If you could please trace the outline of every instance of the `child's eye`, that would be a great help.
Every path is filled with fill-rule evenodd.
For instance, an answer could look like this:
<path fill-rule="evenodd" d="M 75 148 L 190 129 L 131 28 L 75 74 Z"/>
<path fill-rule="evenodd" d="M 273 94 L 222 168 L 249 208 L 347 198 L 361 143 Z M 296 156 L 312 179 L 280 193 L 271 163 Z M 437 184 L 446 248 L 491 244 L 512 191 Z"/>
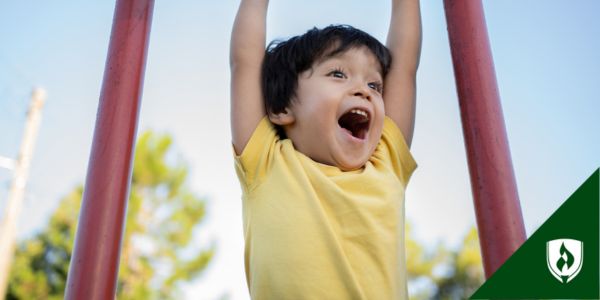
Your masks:
<path fill-rule="evenodd" d="M 380 83 L 376 82 L 372 82 L 367 85 L 372 89 L 376 90 L 377 92 L 382 93 L 383 89 L 383 85 Z"/>
<path fill-rule="evenodd" d="M 339 69 L 337 69 L 332 71 L 327 75 L 337 78 L 346 78 L 346 77 L 345 73 L 341 70 Z"/>

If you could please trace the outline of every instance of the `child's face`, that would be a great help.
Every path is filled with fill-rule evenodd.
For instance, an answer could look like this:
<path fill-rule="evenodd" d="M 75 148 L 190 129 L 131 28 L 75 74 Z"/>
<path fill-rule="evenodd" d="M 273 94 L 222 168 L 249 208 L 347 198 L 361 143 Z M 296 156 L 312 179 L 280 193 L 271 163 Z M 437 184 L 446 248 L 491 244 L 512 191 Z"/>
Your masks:
<path fill-rule="evenodd" d="M 377 59 L 366 47 L 352 48 L 338 55 L 320 61 L 314 64 L 311 69 L 299 75 L 296 97 L 287 111 L 288 122 L 280 123 L 297 150 L 318 162 L 334 166 L 346 171 L 360 168 L 366 163 L 374 151 L 380 139 L 385 115 L 382 94 L 383 80 Z"/>

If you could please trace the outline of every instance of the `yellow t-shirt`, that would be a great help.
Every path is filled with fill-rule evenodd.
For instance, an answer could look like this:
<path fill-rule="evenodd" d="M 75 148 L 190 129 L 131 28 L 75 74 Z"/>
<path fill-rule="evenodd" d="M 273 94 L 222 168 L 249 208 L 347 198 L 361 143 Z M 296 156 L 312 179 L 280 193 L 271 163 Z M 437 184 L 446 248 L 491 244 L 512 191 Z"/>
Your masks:
<path fill-rule="evenodd" d="M 407 299 L 404 235 L 404 200 L 405 188 L 416 165 L 400 131 L 392 120 L 386 117 L 381 140 L 372 156 L 362 169 L 344 172 L 337 168 L 316 162 L 296 150 L 289 139 L 280 140 L 270 120 L 266 117 L 261 120 L 241 155 L 235 157 L 235 167 L 243 192 L 243 219 L 245 242 L 245 267 L 248 286 L 252 299 Z"/>

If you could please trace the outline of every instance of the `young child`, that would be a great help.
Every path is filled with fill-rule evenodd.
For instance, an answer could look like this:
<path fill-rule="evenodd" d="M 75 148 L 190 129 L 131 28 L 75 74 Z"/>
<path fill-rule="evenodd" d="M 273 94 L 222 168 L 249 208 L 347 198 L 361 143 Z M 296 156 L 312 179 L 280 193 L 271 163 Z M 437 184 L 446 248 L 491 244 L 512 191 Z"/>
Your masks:
<path fill-rule="evenodd" d="M 389 50 L 370 35 L 349 26 L 332 26 L 322 29 L 313 29 L 304 34 L 282 42 L 273 43 L 265 50 L 265 31 L 268 0 L 241 0 L 231 39 L 231 124 L 237 174 L 243 190 L 243 218 L 245 242 L 245 266 L 248 286 L 252 299 L 407 299 L 404 235 L 404 196 L 407 183 L 416 166 L 409 149 L 413 134 L 415 106 L 415 80 L 421 46 L 421 24 L 418 0 L 393 0 L 391 23 L 387 42 Z"/>

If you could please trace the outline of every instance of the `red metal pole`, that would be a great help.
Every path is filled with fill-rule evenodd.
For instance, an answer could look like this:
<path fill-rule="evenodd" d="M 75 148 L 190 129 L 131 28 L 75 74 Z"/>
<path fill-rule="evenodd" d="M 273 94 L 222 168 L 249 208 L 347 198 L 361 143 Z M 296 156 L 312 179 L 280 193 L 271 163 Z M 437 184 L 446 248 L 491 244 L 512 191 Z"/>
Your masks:
<path fill-rule="evenodd" d="M 469 169 L 485 273 L 488 279 L 526 239 L 525 232 L 503 116 L 482 4 L 481 0 L 444 0 L 448 31 L 453 62 Z"/>
<path fill-rule="evenodd" d="M 115 295 L 120 253 L 120 246 L 123 233 L 129 189 L 139 108 L 140 104 L 154 0 L 117 0 L 100 98 L 82 205 L 73 254 L 70 265 L 65 295 L 66 299 L 113 299 Z"/>

